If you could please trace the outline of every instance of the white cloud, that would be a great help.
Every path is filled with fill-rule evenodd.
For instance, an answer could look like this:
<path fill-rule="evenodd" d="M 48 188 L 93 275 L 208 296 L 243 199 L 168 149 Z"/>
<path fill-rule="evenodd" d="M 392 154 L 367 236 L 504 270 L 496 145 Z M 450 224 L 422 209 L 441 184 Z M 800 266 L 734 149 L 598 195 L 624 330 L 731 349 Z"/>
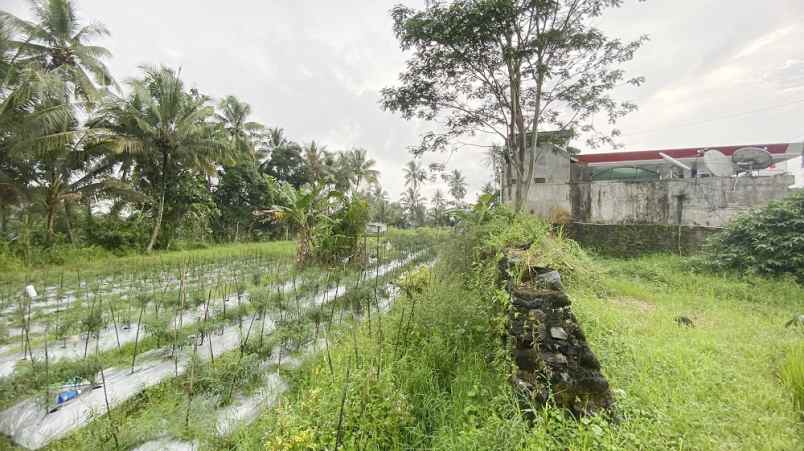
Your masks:
<path fill-rule="evenodd" d="M 179 65 L 188 84 L 218 98 L 232 93 L 251 104 L 257 121 L 284 128 L 290 137 L 301 142 L 318 141 L 333 150 L 363 146 L 378 163 L 384 186 L 395 199 L 403 189 L 402 165 L 413 157 L 405 150 L 433 125 L 404 119 L 379 109 L 379 89 L 395 84 L 406 59 L 393 35 L 389 9 L 399 1 L 420 8 L 425 0 L 262 1 L 230 0 L 224 3 L 189 1 L 139 0 L 135 2 L 100 0 L 76 0 L 83 18 L 104 22 L 113 35 L 100 43 L 114 52 L 109 66 L 120 81 L 139 75 L 137 66 L 144 63 Z M 641 110 L 620 122 L 628 148 L 673 147 L 794 140 L 804 136 L 804 103 L 716 122 L 705 122 L 739 112 L 792 101 L 791 91 L 798 93 L 804 83 L 804 27 L 790 24 L 804 23 L 804 3 L 800 0 L 775 0 L 758 8 L 756 2 L 681 0 L 630 2 L 600 19 L 600 26 L 612 35 L 629 39 L 648 33 L 652 39 L 628 66 L 630 74 L 647 76 L 647 83 L 639 88 L 623 88 L 619 98 L 636 101 Z M 482 163 L 482 152 L 465 148 L 449 158 L 450 169 L 462 169 L 470 184 L 470 192 L 476 192 L 491 176 Z M 2 8 L 27 16 L 27 0 L 2 0 Z M 447 161 L 448 154 L 426 155 L 425 163 Z M 429 198 L 434 186 L 424 192 Z M 641 130 L 649 133 L 628 136 Z"/>

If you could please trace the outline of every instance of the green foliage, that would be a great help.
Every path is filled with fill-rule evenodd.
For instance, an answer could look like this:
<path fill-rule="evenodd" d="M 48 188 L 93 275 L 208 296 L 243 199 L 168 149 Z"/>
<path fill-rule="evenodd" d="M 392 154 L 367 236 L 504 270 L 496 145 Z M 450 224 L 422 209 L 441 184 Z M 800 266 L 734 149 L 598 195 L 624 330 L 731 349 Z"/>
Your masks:
<path fill-rule="evenodd" d="M 361 261 L 364 256 L 363 239 L 369 219 L 369 209 L 367 201 L 358 196 L 352 199 L 345 199 L 337 208 L 334 214 L 327 216 L 327 220 L 322 222 L 320 226 L 316 228 L 314 254 L 317 260 L 323 262 L 333 262 L 347 260 L 353 262 Z"/>
<path fill-rule="evenodd" d="M 332 263 L 345 260 L 358 263 L 363 255 L 361 237 L 365 236 L 365 229 L 370 217 L 368 201 L 360 195 L 346 196 L 325 184 L 315 184 L 298 189 L 284 183 L 279 191 L 279 205 L 266 212 L 273 219 L 287 222 L 296 229 L 298 243 L 297 262 L 301 264 L 316 262 Z"/>
<path fill-rule="evenodd" d="M 119 254 L 123 254 L 137 250 L 148 237 L 149 228 L 147 223 L 140 216 L 133 216 L 129 218 L 121 218 L 113 214 L 94 216 L 83 229 L 86 234 L 85 240 L 88 246 L 96 245 Z"/>
<path fill-rule="evenodd" d="M 631 60 L 646 38 L 628 41 L 609 37 L 593 25 L 607 9 L 620 6 L 621 1 L 589 0 L 581 7 L 573 0 L 538 1 L 522 0 L 457 0 L 448 2 L 436 2 L 419 10 L 399 4 L 391 12 L 396 36 L 402 49 L 410 55 L 398 86 L 382 89 L 383 107 L 408 119 L 417 118 L 440 123 L 439 130 L 424 134 L 420 144 L 411 149 L 415 153 L 444 150 L 457 138 L 482 133 L 494 136 L 505 143 L 506 185 L 515 184 L 514 202 L 519 212 L 532 181 L 539 138 L 547 130 L 559 130 L 571 137 L 575 129 L 588 132 L 590 144 L 601 142 L 611 143 L 620 134 L 615 128 L 607 134 L 596 130 L 593 119 L 599 113 L 605 114 L 611 123 L 636 108 L 632 103 L 615 101 L 612 94 L 615 87 L 623 83 L 640 85 L 642 77 L 627 79 L 621 65 Z M 459 204 L 463 194 L 454 176 L 451 191 Z"/>
<path fill-rule="evenodd" d="M 801 414 L 804 418 L 804 343 L 799 343 L 793 346 L 786 356 L 784 361 L 780 369 L 780 375 L 782 382 L 791 390 L 794 406 Z"/>
<path fill-rule="evenodd" d="M 194 386 L 194 391 L 211 395 L 217 402 L 218 407 L 231 403 L 233 392 L 232 387 L 244 387 L 257 381 L 260 375 L 260 356 L 256 354 L 247 354 L 242 359 L 230 353 L 223 358 L 216 360 L 214 368 L 199 359 L 189 365 L 195 365 Z M 190 382 L 185 375 L 185 384 Z M 204 351 L 199 349 L 199 353 Z"/>
<path fill-rule="evenodd" d="M 333 372 L 323 356 L 296 377 L 297 388 L 288 400 L 237 437 L 245 450 L 260 447 L 285 450 L 304 449 L 331 449 L 335 447 L 341 422 L 341 445 L 346 449 L 398 449 L 427 447 L 429 436 L 442 420 L 457 414 L 456 421 L 479 421 L 484 412 L 469 409 L 462 411 L 450 406 L 451 388 L 466 377 L 467 369 L 486 367 L 481 356 L 484 351 L 494 352 L 482 344 L 487 330 L 482 303 L 465 302 L 467 294 L 454 279 L 447 284 L 434 284 L 428 269 L 418 269 L 405 279 L 417 287 L 397 300 L 393 312 L 383 319 L 383 338 L 371 334 L 366 324 L 352 326 L 358 327 L 356 335 L 345 329 L 331 349 Z M 481 399 L 490 392 L 479 387 L 470 397 Z M 382 364 L 378 359 L 383 348 Z"/>
<path fill-rule="evenodd" d="M 275 204 L 277 187 L 273 179 L 259 171 L 255 165 L 250 163 L 244 163 L 238 165 L 226 167 L 219 171 L 219 181 L 214 197 L 217 208 L 217 214 L 215 220 L 215 231 L 220 239 L 239 241 L 244 238 L 251 239 L 264 237 L 274 229 L 270 224 L 258 221 L 253 212 L 262 206 Z"/>
<path fill-rule="evenodd" d="M 285 143 L 272 149 L 270 159 L 266 161 L 263 167 L 264 172 L 278 181 L 288 183 L 298 189 L 311 180 L 308 168 L 305 163 L 301 153 L 301 149 L 299 145 L 294 143 Z"/>
<path fill-rule="evenodd" d="M 800 363 L 800 331 L 781 327 L 791 311 L 800 308 L 804 292 L 797 284 L 757 278 L 747 282 L 735 277 L 692 272 L 687 260 L 664 255 L 627 260 L 606 259 L 592 264 L 605 275 L 599 278 L 576 277 L 569 286 L 574 309 L 615 393 L 620 421 L 612 423 L 602 416 L 577 420 L 551 407 L 536 411 L 534 421 L 528 423 L 513 397 L 508 380 L 509 362 L 499 339 L 499 331 L 488 319 L 494 315 L 493 277 L 468 287 L 449 260 L 436 265 L 432 281 L 424 290 L 401 297 L 384 319 L 384 342 L 364 324 L 357 329 L 356 342 L 351 330 L 332 339 L 330 348 L 334 369 L 331 373 L 325 355 L 292 377 L 295 387 L 278 408 L 264 414 L 256 424 L 235 437 L 240 449 L 333 449 L 342 395 L 346 386 L 342 447 L 349 449 L 512 449 L 547 450 L 698 449 L 800 449 L 803 436 L 799 417 L 789 391 L 774 374 L 800 384 Z M 518 232 L 498 233 L 500 241 L 518 240 L 541 229 L 522 224 Z M 679 328 L 672 319 L 679 314 L 691 315 L 697 326 L 693 329 Z M 777 368 L 778 349 L 789 349 L 781 368 Z M 359 349 L 360 363 L 355 365 L 355 348 Z M 766 296 L 776 299 L 772 304 L 761 302 Z M 382 364 L 378 373 L 376 361 L 382 353 Z M 347 384 L 346 368 L 352 368 Z"/>
<path fill-rule="evenodd" d="M 460 219 L 458 240 L 451 254 L 454 264 L 461 265 L 468 271 L 470 266 L 485 265 L 488 270 L 496 270 L 497 263 L 507 249 L 513 248 L 525 252 L 522 256 L 522 264 L 551 268 L 560 272 L 565 279 L 572 280 L 577 273 L 585 273 L 587 277 L 594 277 L 595 269 L 589 258 L 576 242 L 564 237 L 562 233 L 555 233 L 548 223 L 534 216 L 515 212 L 506 206 L 497 206 L 493 204 L 493 196 L 483 195 L 477 204 L 470 210 L 456 213 Z M 455 250 L 460 250 L 462 255 L 455 255 Z"/>
<path fill-rule="evenodd" d="M 799 190 L 782 200 L 772 202 L 765 208 L 741 215 L 726 226 L 725 230 L 717 235 L 707 244 L 705 254 L 708 263 L 715 268 L 742 271 L 759 274 L 772 275 L 790 274 L 804 282 L 804 191 Z"/>
<path fill-rule="evenodd" d="M 397 281 L 397 285 L 402 289 L 405 294 L 409 297 L 420 294 L 432 283 L 433 275 L 432 271 L 429 268 L 422 266 L 406 273 Z"/>
<path fill-rule="evenodd" d="M 251 105 L 230 95 L 215 103 L 198 89 L 186 87 L 179 70 L 145 64 L 140 77 L 131 80 L 124 96 L 106 67 L 109 51 L 90 42 L 109 35 L 109 31 L 96 21 L 86 26 L 76 12 L 75 3 L 68 0 L 31 1 L 31 21 L 0 10 L 0 131 L 0 267 L 11 268 L 18 263 L 33 265 L 51 261 L 50 256 L 37 255 L 68 242 L 76 247 L 97 246 L 120 255 L 142 247 L 149 253 L 154 249 L 201 248 L 215 241 L 235 241 L 273 238 L 279 231 L 272 224 L 258 221 L 251 213 L 277 202 L 275 181 L 287 183 L 298 189 L 308 183 L 335 186 L 337 190 L 355 197 L 370 184 L 379 187 L 377 165 L 364 148 L 332 153 L 314 142 L 304 147 L 286 137 L 281 128 L 268 129 L 251 119 Z M 112 203 L 109 213 L 93 207 L 99 200 Z"/>

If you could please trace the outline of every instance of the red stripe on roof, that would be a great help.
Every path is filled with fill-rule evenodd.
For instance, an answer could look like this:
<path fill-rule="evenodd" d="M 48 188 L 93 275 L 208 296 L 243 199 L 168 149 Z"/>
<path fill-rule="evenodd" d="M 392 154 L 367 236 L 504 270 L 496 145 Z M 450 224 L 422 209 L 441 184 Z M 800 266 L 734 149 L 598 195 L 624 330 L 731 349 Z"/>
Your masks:
<path fill-rule="evenodd" d="M 739 145 L 733 146 L 705 147 L 656 150 L 632 151 L 624 151 L 601 153 L 582 154 L 577 156 L 578 160 L 583 163 L 602 163 L 632 161 L 662 160 L 660 152 L 676 159 L 695 158 L 701 156 L 698 151 L 713 149 L 718 150 L 727 156 L 731 156 L 736 150 L 745 147 L 755 147 L 766 148 L 769 153 L 774 154 L 786 154 L 789 143 L 781 143 L 779 144 Z"/>

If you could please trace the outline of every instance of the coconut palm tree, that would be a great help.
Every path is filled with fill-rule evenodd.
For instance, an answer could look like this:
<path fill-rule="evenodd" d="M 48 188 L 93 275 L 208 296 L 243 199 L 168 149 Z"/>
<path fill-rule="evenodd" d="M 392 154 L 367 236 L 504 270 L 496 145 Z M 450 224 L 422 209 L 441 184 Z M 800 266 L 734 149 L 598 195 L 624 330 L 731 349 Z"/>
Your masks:
<path fill-rule="evenodd" d="M 355 193 L 359 192 L 362 181 L 370 183 L 376 183 L 379 176 L 379 171 L 375 169 L 376 161 L 367 157 L 367 151 L 364 149 L 355 149 L 346 153 L 348 164 L 350 167 L 352 188 Z"/>
<path fill-rule="evenodd" d="M 318 144 L 313 140 L 309 145 L 304 146 L 303 151 L 304 159 L 309 171 L 312 180 L 316 181 L 320 181 L 326 178 L 327 174 L 325 162 L 328 157 L 326 147 Z"/>
<path fill-rule="evenodd" d="M 69 0 L 30 0 L 30 9 L 36 20 L 28 21 L 17 17 L 7 12 L 0 11 L 0 19 L 4 20 L 20 36 L 10 41 L 18 50 L 17 63 L 22 65 L 33 64 L 41 66 L 45 71 L 58 73 L 67 83 L 68 94 L 91 105 L 100 99 L 104 93 L 99 88 L 118 87 L 102 59 L 112 55 L 105 47 L 90 44 L 91 39 L 108 36 L 109 32 L 102 24 L 94 23 L 83 25 L 77 16 L 73 3 Z"/>
<path fill-rule="evenodd" d="M 67 145 L 58 147 L 50 151 L 40 153 L 38 158 L 35 185 L 31 190 L 46 212 L 48 241 L 53 241 L 57 216 L 63 209 L 68 236 L 71 242 L 76 241 L 72 230 L 70 208 L 71 204 L 88 196 L 103 194 L 135 200 L 144 200 L 144 196 L 134 190 L 126 183 L 114 177 L 113 172 L 117 162 L 111 149 L 107 146 L 111 137 L 105 129 L 78 129 L 74 135 L 74 140 Z"/>
<path fill-rule="evenodd" d="M 467 182 L 459 170 L 455 169 L 452 173 L 449 174 L 447 181 L 450 195 L 452 196 L 456 207 L 460 207 L 463 205 L 463 201 L 467 193 Z"/>
<path fill-rule="evenodd" d="M 43 206 L 47 214 L 47 239 L 52 242 L 57 209 L 66 198 L 66 192 L 73 198 L 78 194 L 75 190 L 83 183 L 90 183 L 95 174 L 91 168 L 97 155 L 90 156 L 75 146 L 87 144 L 95 133 L 87 133 L 79 127 L 72 106 L 64 101 L 64 82 L 57 74 L 44 71 L 33 65 L 12 68 L 14 83 L 0 94 L 0 144 L 0 189 L 3 200 L 2 210 L 3 224 L 7 223 L 10 204 L 28 208 Z"/>
<path fill-rule="evenodd" d="M 435 226 L 443 225 L 444 221 L 444 217 L 447 207 L 447 201 L 445 197 L 440 189 L 436 189 L 431 200 L 432 208 L 431 212 Z"/>
<path fill-rule="evenodd" d="M 415 160 L 411 160 L 403 167 L 404 177 L 406 186 L 411 186 L 414 190 L 418 190 L 419 186 L 427 179 L 427 174 L 422 164 Z"/>
<path fill-rule="evenodd" d="M 410 223 L 416 225 L 420 225 L 423 223 L 424 215 L 422 204 L 424 200 L 417 190 L 410 185 L 402 194 L 400 201 L 403 208 L 407 213 Z"/>
<path fill-rule="evenodd" d="M 194 92 L 186 92 L 178 73 L 165 67 L 143 67 L 145 78 L 130 82 L 132 93 L 128 98 L 114 100 L 103 108 L 101 116 L 117 134 L 116 141 L 117 148 L 134 156 L 140 180 L 152 194 L 152 202 L 156 203 L 153 215 L 153 227 L 146 251 L 151 252 L 159 237 L 164 214 L 167 185 L 183 171 L 195 171 L 207 175 L 214 174 L 216 162 L 220 160 L 229 144 L 217 131 L 218 127 L 213 123 L 214 109 L 208 103 L 209 99 Z"/>
<path fill-rule="evenodd" d="M 217 121 L 223 128 L 228 138 L 231 148 L 234 152 L 236 157 L 244 157 L 251 158 L 254 162 L 259 158 L 257 145 L 265 129 L 263 125 L 257 122 L 247 120 L 251 114 L 251 108 L 249 104 L 241 101 L 235 97 L 230 95 L 222 99 L 219 103 L 218 107 L 220 112 L 215 115 Z"/>
<path fill-rule="evenodd" d="M 389 204 L 388 199 L 388 194 L 378 182 L 373 184 L 369 194 L 369 201 L 372 212 L 372 221 L 385 222 L 385 214 Z"/>
<path fill-rule="evenodd" d="M 270 149 L 274 149 L 288 144 L 290 142 L 285 135 L 284 129 L 277 127 L 273 127 L 268 129 L 267 134 L 267 144 Z"/>

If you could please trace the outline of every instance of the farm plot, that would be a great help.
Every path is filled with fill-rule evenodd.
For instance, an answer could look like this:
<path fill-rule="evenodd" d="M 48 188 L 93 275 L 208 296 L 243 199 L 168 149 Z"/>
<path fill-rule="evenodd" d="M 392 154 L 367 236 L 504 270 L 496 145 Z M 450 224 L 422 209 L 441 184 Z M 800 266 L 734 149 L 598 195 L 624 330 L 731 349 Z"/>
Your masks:
<path fill-rule="evenodd" d="M 143 438 L 164 439 L 157 434 L 131 436 L 136 428 L 128 424 L 122 429 L 118 422 L 129 422 L 130 415 L 116 414 L 149 398 L 164 385 L 184 384 L 186 401 L 185 431 L 192 431 L 205 421 L 215 424 L 196 435 L 209 442 L 208 431 L 223 437 L 240 424 L 249 421 L 274 400 L 286 385 L 275 369 L 298 363 L 306 354 L 326 346 L 325 331 L 330 323 L 381 310 L 387 302 L 380 299 L 387 281 L 412 264 L 432 258 L 424 245 L 414 246 L 385 239 L 367 257 L 365 265 L 338 269 L 324 268 L 295 269 L 290 258 L 251 259 L 218 265 L 204 264 L 202 271 L 186 263 L 173 271 L 158 270 L 147 283 L 126 280 L 128 291 L 118 288 L 123 284 L 105 283 L 70 302 L 72 319 L 83 315 L 77 334 L 56 334 L 52 325 L 65 310 L 50 310 L 61 289 L 42 291 L 57 293 L 40 301 L 38 315 L 26 314 L 24 338 L 8 344 L 0 363 L 21 358 L 1 382 L 4 410 L 0 412 L 0 431 L 19 445 L 36 450 L 89 424 L 92 429 L 102 428 L 103 447 L 126 443 L 125 448 L 143 444 Z M 33 312 L 37 300 L 22 299 L 14 309 Z M 203 421 L 195 418 L 197 411 L 208 412 Z M 81 439 L 70 447 L 84 448 Z M 64 441 L 69 445 L 80 431 Z M 33 324 L 43 325 L 43 331 L 34 330 Z M 147 419 L 150 409 L 140 409 Z M 73 289 L 87 286 L 79 281 Z"/>

